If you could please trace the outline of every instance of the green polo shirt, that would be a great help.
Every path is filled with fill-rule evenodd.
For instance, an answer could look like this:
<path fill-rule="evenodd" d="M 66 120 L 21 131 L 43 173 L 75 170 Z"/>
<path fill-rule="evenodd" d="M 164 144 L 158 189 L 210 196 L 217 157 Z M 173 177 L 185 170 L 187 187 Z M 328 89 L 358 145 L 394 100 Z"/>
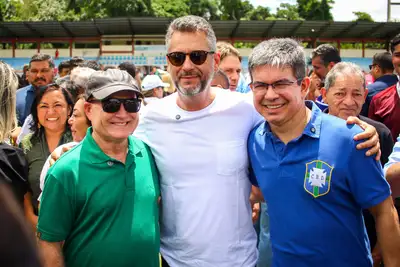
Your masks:
<path fill-rule="evenodd" d="M 125 164 L 108 156 L 101 150 L 92 137 L 92 129 L 90 127 L 84 140 L 60 158 L 49 171 L 47 175 L 39 212 L 38 235 L 40 239 L 50 242 L 56 242 L 65 241 L 63 248 L 66 267 L 159 267 L 159 244 L 158 205 L 157 200 L 160 194 L 156 167 L 150 149 L 143 142 L 131 136 L 128 139 L 128 151 Z"/>

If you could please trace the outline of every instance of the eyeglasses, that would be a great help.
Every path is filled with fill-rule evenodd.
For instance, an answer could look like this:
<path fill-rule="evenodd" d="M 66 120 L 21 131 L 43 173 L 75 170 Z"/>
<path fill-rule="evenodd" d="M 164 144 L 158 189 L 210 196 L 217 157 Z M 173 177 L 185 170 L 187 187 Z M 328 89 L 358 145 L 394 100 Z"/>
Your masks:
<path fill-rule="evenodd" d="M 208 51 L 196 50 L 198 51 L 193 51 L 189 53 L 180 52 L 176 52 L 168 53 L 167 56 L 171 64 L 177 67 L 182 66 L 186 60 L 186 56 L 189 56 L 190 60 L 195 64 L 198 65 L 202 65 L 206 60 L 208 55 L 210 54 L 214 54 L 216 52 L 212 51 Z"/>
<path fill-rule="evenodd" d="M 369 69 L 372 70 L 372 67 L 376 66 L 378 64 L 371 64 L 370 66 L 369 64 Z"/>
<path fill-rule="evenodd" d="M 287 88 L 295 83 L 299 84 L 304 78 L 300 78 L 294 81 L 285 80 L 281 80 L 271 84 L 260 82 L 256 82 L 251 85 L 253 91 L 258 93 L 263 92 L 267 92 L 268 88 L 271 86 L 274 91 L 277 92 L 281 91 Z"/>
<path fill-rule="evenodd" d="M 102 106 L 104 112 L 109 113 L 115 113 L 119 111 L 122 103 L 123 105 L 125 110 L 129 113 L 136 113 L 140 110 L 141 104 L 141 100 L 139 99 L 122 99 L 108 98 L 110 99 L 100 100 L 90 100 L 87 102 L 101 102 Z"/>

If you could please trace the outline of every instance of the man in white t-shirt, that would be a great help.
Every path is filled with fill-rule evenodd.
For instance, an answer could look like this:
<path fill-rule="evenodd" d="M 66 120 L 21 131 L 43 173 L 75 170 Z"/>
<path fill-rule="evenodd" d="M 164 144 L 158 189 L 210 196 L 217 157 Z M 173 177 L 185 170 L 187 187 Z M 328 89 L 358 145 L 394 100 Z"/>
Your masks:
<path fill-rule="evenodd" d="M 169 27 L 166 37 L 168 68 L 178 92 L 148 105 L 134 134 L 149 145 L 155 158 L 160 175 L 161 201 L 162 205 L 160 221 L 161 231 L 161 253 L 163 257 L 163 266 L 180 267 L 230 267 L 234 266 L 255 267 L 257 260 L 257 238 L 252 221 L 252 211 L 249 199 L 251 190 L 248 174 L 249 165 L 246 144 L 249 133 L 262 119 L 252 104 L 252 94 L 242 94 L 209 86 L 214 74 L 217 70 L 220 58 L 216 52 L 216 38 L 212 27 L 205 19 L 194 16 L 186 16 L 174 20 Z M 370 137 L 374 135 L 369 145 L 377 143 L 376 131 L 370 129 L 364 136 Z M 375 152 L 379 150 L 378 145 L 373 148 Z"/>
<path fill-rule="evenodd" d="M 248 160 L 246 143 L 249 132 L 262 120 L 252 105 L 251 95 L 246 96 L 238 93 L 209 86 L 214 74 L 217 70 L 220 58 L 216 52 L 216 38 L 210 24 L 202 18 L 194 16 L 186 16 L 175 20 L 169 27 L 166 38 L 169 70 L 178 92 L 158 101 L 147 107 L 135 134 L 150 146 L 159 169 L 162 199 L 161 230 L 161 253 L 164 259 L 163 266 L 180 267 L 230 267 L 234 266 L 255 267 L 257 259 L 257 238 L 252 221 L 252 211 L 249 199 L 251 187 L 248 177 Z"/>

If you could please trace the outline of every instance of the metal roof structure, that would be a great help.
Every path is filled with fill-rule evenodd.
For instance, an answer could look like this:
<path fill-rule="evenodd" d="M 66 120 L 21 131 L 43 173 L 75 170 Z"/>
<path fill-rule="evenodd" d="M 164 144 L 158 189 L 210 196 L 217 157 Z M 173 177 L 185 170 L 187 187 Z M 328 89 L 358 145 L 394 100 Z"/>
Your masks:
<path fill-rule="evenodd" d="M 210 21 L 216 34 L 218 39 L 253 40 L 260 40 L 275 37 L 290 37 L 307 40 L 313 40 L 317 39 L 328 40 L 361 40 L 388 41 L 400 32 L 400 22 L 345 22 L 323 21 L 297 21 L 277 20 L 255 21 L 241 21 Z M 100 38 L 103 36 L 164 36 L 168 26 L 172 19 L 166 18 L 144 17 L 127 17 L 123 18 L 108 18 L 85 21 L 55 21 L 35 22 L 31 21 L 19 22 L 0 22 L 0 41 L 20 40 L 32 38 L 33 39 L 43 39 L 54 40 L 66 38 L 70 39 L 89 38 Z"/>

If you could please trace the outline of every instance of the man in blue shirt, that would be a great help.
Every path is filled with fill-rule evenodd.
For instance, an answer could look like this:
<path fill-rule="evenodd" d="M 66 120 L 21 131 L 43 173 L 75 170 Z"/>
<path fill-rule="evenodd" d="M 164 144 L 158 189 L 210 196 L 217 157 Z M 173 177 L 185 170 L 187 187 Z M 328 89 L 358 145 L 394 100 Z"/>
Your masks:
<path fill-rule="evenodd" d="M 336 267 L 371 267 L 372 263 L 368 240 L 363 222 L 362 209 L 368 208 L 375 217 L 378 237 L 383 253 L 385 265 L 391 267 L 400 266 L 400 226 L 390 193 L 389 185 L 384 178 L 380 163 L 355 147 L 360 143 L 354 140 L 354 136 L 362 131 L 358 126 L 348 126 L 344 120 L 325 114 L 312 102 L 304 103 L 310 80 L 306 77 L 304 50 L 297 42 L 291 39 L 274 39 L 260 43 L 253 51 L 249 59 L 249 71 L 252 76 L 252 86 L 255 108 L 267 120 L 254 129 L 249 136 L 248 147 L 253 176 L 252 182 L 256 186 L 253 190 L 252 201 L 264 198 L 268 205 L 273 256 L 273 267 L 306 267 L 313 266 Z"/>
<path fill-rule="evenodd" d="M 18 90 L 16 96 L 17 113 L 18 125 L 22 126 L 27 116 L 30 114 L 31 106 L 35 97 L 35 92 L 38 87 L 47 85 L 53 82 L 54 76 L 54 64 L 53 60 L 51 56 L 47 54 L 35 54 L 31 59 L 29 64 L 29 68 L 27 74 L 27 80 L 31 84 Z"/>
<path fill-rule="evenodd" d="M 374 79 L 374 83 L 368 85 L 368 94 L 365 101 L 360 114 L 363 116 L 368 116 L 369 106 L 371 102 L 373 96 L 384 90 L 389 87 L 395 84 L 398 80 L 397 76 L 393 74 L 394 68 L 392 61 L 392 55 L 388 52 L 384 52 L 382 53 L 378 53 L 374 55 L 371 66 L 369 66 L 371 71 L 370 72 Z"/>

